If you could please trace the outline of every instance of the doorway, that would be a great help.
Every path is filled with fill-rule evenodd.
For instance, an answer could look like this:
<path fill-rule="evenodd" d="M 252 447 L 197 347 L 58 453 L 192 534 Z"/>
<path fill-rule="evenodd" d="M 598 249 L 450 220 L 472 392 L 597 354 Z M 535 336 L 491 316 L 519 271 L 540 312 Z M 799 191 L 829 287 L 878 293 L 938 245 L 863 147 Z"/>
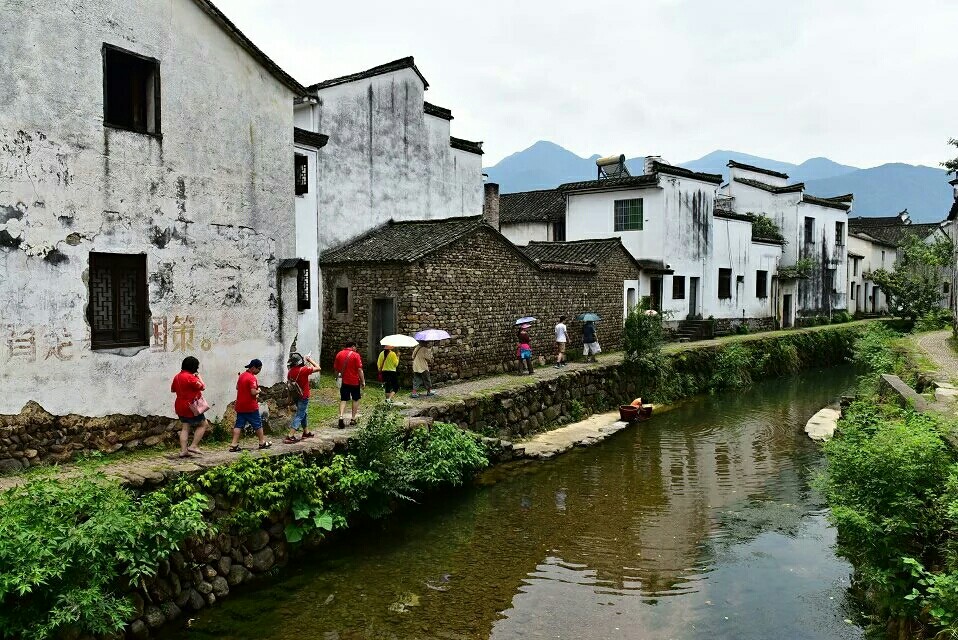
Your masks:
<path fill-rule="evenodd" d="M 698 303 L 699 285 L 700 277 L 689 277 L 689 307 L 688 320 L 696 320 L 699 316 Z"/>
<path fill-rule="evenodd" d="M 380 341 L 384 336 L 396 334 L 396 321 L 395 298 L 374 298 L 372 303 L 369 332 L 369 348 L 367 356 L 370 361 L 374 360 L 378 355 L 380 347 Z"/>
<path fill-rule="evenodd" d="M 783 294 L 783 315 L 782 324 L 783 328 L 787 328 L 792 327 L 794 323 L 792 305 L 792 294 Z"/>
<path fill-rule="evenodd" d="M 661 313 L 663 279 L 661 276 L 650 278 L 650 302 L 651 308 Z"/>

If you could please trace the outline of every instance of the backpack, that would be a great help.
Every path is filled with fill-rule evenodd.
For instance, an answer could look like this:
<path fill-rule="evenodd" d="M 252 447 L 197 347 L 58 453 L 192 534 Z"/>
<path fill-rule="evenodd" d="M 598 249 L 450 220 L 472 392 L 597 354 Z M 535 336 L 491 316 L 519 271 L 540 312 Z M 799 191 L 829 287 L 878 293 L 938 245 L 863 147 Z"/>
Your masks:
<path fill-rule="evenodd" d="M 292 379 L 287 379 L 286 383 L 285 383 L 289 399 L 291 404 L 295 404 L 304 398 L 302 389 L 298 381 L 300 374 L 301 376 L 302 369 L 300 369 L 297 375 Z"/>

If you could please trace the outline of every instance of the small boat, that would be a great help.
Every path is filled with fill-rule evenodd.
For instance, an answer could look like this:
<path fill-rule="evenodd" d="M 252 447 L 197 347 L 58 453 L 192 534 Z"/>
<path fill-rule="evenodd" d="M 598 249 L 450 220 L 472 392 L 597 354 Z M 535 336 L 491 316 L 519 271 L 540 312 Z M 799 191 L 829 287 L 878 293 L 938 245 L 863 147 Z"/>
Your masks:
<path fill-rule="evenodd" d="M 647 420 L 652 416 L 653 408 L 653 404 L 644 404 L 640 406 L 630 405 L 620 405 L 619 409 L 620 419 L 624 422 L 639 422 Z"/>

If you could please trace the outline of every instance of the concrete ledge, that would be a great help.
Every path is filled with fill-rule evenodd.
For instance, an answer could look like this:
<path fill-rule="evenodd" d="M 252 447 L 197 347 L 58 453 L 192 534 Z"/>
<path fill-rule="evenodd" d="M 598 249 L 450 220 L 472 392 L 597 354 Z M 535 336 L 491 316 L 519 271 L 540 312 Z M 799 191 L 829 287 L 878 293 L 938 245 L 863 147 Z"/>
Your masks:
<path fill-rule="evenodd" d="M 904 408 L 912 408 L 917 411 L 922 412 L 926 412 L 931 408 L 927 400 L 916 392 L 896 375 L 886 374 L 881 374 L 879 382 L 879 395 L 884 399 L 892 402 Z"/>

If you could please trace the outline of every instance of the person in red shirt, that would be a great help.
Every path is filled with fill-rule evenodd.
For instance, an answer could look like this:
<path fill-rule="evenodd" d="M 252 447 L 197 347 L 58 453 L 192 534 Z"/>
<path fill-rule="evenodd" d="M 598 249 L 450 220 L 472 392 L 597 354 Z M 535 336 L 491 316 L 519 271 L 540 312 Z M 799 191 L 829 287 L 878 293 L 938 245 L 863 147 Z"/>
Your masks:
<path fill-rule="evenodd" d="M 303 428 L 302 438 L 306 439 L 315 435 L 308 430 L 307 413 L 309 400 L 311 391 L 309 377 L 315 373 L 319 373 L 321 369 L 319 365 L 307 355 L 305 357 L 294 351 L 287 362 L 288 368 L 287 381 L 295 381 L 300 388 L 301 398 L 296 403 L 296 413 L 293 418 L 288 436 L 284 440 L 284 444 L 294 444 L 300 439 L 296 437 L 296 433 L 300 426 Z"/>
<path fill-rule="evenodd" d="M 344 418 L 346 403 L 351 400 L 351 415 L 350 426 L 357 425 L 358 403 L 361 397 L 361 388 L 366 386 L 361 355 L 357 351 L 355 341 L 350 340 L 345 343 L 345 348 L 338 353 L 334 360 L 334 367 L 340 386 L 340 404 L 338 428 L 345 428 L 345 422 Z"/>
<path fill-rule="evenodd" d="M 258 400 L 261 391 L 256 376 L 262 370 L 262 362 L 258 359 L 254 359 L 245 367 L 246 371 L 241 373 L 237 382 L 237 398 L 235 404 L 236 420 L 234 425 L 232 442 L 229 451 L 234 452 L 240 451 L 239 440 L 245 426 L 249 424 L 253 429 L 258 437 L 260 449 L 267 449 L 273 444 L 265 439 Z"/>
<path fill-rule="evenodd" d="M 198 374 L 199 360 L 191 355 L 182 360 L 181 371 L 173 378 L 170 391 L 176 395 L 174 406 L 175 412 L 182 424 L 180 433 L 181 459 L 203 454 L 198 447 L 208 427 L 208 423 L 204 411 L 194 416 L 192 404 L 197 400 L 201 398 L 205 385 Z M 192 444 L 188 446 L 189 430 L 191 426 L 195 427 Z"/>

